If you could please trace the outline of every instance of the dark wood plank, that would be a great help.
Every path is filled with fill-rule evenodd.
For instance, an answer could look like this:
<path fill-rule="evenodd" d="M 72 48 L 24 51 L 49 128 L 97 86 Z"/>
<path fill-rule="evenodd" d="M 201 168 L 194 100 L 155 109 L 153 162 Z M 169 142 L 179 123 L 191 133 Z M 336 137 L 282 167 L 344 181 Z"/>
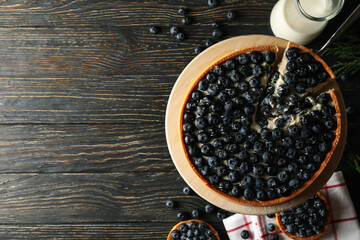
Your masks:
<path fill-rule="evenodd" d="M 197 45 L 204 45 L 205 40 L 211 37 L 211 28 L 209 24 L 205 26 L 190 26 L 185 28 L 188 37 L 187 41 L 179 42 L 168 33 L 169 27 L 165 28 L 161 34 L 155 35 L 150 34 L 147 25 L 135 28 L 127 27 L 102 27 L 68 28 L 51 27 L 47 28 L 0 28 L 0 39 L 4 47 L 0 48 L 0 57 L 2 61 L 1 76 L 64 76 L 117 75 L 143 74 L 150 75 L 169 75 L 180 74 L 181 70 L 195 57 L 193 50 Z M 249 25 L 243 25 L 239 23 L 235 29 L 228 25 L 228 37 L 244 34 L 272 34 L 268 25 L 261 25 L 256 27 Z"/>
<path fill-rule="evenodd" d="M 175 170 L 165 172 L 134 172 L 91 174 L 54 174 L 0 174 L 0 224 L 42 224 L 71 223 L 102 223 L 147 222 L 176 222 L 176 215 L 179 210 L 184 210 L 189 212 L 194 208 L 203 209 L 206 202 L 196 195 L 184 196 L 181 189 L 186 185 Z M 175 209 L 169 209 L 165 207 L 165 201 L 170 198 L 179 202 L 179 207 Z M 217 218 L 211 214 L 207 219 L 212 221 Z"/>
<path fill-rule="evenodd" d="M 140 222 L 134 223 L 130 222 L 109 224 L 60 224 L 52 225 L 48 224 L 40 225 L 0 225 L 0 238 L 13 239 L 79 239 L 83 240 L 88 239 L 142 239 L 157 240 L 155 239 L 165 240 L 170 229 L 178 222 L 174 221 L 172 222 Z M 220 222 L 217 222 L 213 227 L 217 230 L 222 240 L 228 239 L 225 232 L 224 228 Z"/>
<path fill-rule="evenodd" d="M 0 126 L 0 134 L 1 138 L 0 147 L 0 173 L 17 173 L 21 172 L 25 173 L 72 172 L 104 172 L 145 171 L 169 171 L 175 169 L 166 146 L 164 126 L 160 123 L 143 125 L 138 124 L 124 125 L 102 124 L 46 125 L 4 125 Z"/>
<path fill-rule="evenodd" d="M 164 122 L 167 100 L 177 76 L 159 76 L 133 75 L 131 76 L 111 76 L 73 77 L 24 78 L 12 77 L 0 77 L 0 123 L 6 124 L 23 123 L 135 123 Z"/>
<path fill-rule="evenodd" d="M 226 11 L 230 9 L 236 9 L 241 17 L 241 20 L 251 23 L 258 22 L 267 22 L 268 12 L 277 0 L 266 1 L 266 0 L 253 1 L 247 0 L 244 1 L 232 0 L 224 2 L 217 8 L 210 8 L 207 4 L 207 0 L 183 1 L 178 0 L 174 1 L 157 0 L 147 1 L 117 1 L 113 0 L 99 1 L 94 1 L 88 0 L 82 1 L 76 0 L 54 1 L 39 0 L 31 1 L 19 2 L 15 0 L 4 0 L 0 9 L 0 25 L 11 26 L 79 26 L 107 25 L 118 26 L 135 26 L 153 24 L 167 24 L 181 21 L 177 9 L 181 6 L 186 6 L 191 8 L 191 15 L 199 22 L 210 21 L 214 19 L 219 20 L 224 20 L 226 15 Z"/>

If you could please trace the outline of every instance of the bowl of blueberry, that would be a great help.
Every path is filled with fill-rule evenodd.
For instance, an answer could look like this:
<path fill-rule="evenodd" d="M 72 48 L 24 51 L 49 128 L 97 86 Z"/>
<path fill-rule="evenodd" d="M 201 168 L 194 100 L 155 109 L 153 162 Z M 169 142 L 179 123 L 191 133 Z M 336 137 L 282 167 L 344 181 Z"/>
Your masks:
<path fill-rule="evenodd" d="M 250 35 L 232 38 L 218 43 L 207 49 L 192 60 L 179 76 L 174 86 L 168 102 L 166 114 L 166 136 L 169 150 L 173 161 L 180 174 L 190 187 L 200 196 L 217 206 L 232 212 L 248 214 L 265 214 L 278 212 L 297 206 L 313 196 L 326 182 L 335 170 L 342 156 L 347 132 L 344 100 L 335 79 L 335 75 L 324 61 L 317 55 L 305 47 L 275 37 L 260 35 Z"/>

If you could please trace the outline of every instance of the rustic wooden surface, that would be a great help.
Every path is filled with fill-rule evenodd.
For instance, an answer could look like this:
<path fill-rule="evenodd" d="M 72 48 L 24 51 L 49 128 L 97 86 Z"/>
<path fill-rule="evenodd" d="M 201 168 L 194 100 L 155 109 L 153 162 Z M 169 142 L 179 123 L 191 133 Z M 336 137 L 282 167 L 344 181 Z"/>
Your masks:
<path fill-rule="evenodd" d="M 173 225 L 177 223 L 176 214 L 179 210 L 203 209 L 205 201 L 195 195 L 183 196 L 182 191 L 184 183 L 173 165 L 166 145 L 164 123 L 166 104 L 173 85 L 181 71 L 194 56 L 193 49 L 211 36 L 210 23 L 215 20 L 223 22 L 228 37 L 249 34 L 272 34 L 269 25 L 269 14 L 276 0 L 234 0 L 220 1 L 221 5 L 216 8 L 208 7 L 205 0 L 190 1 L 180 0 L 123 1 L 63 0 L 52 1 L 40 0 L 2 0 L 0 7 L 0 239 L 164 239 Z M 168 33 L 170 24 L 180 26 L 180 16 L 176 11 L 182 5 L 191 9 L 189 15 L 196 19 L 194 24 L 183 27 L 188 36 L 187 41 L 177 42 Z M 351 195 L 359 213 L 360 196 L 355 183 L 360 181 L 360 174 L 351 169 L 344 158 L 339 168 L 344 171 Z M 340 84 L 346 103 L 351 104 L 359 112 L 360 99 L 358 77 L 354 77 L 351 81 Z M 322 36 L 311 45 L 317 49 L 360 1 L 348 0 L 341 14 L 329 24 Z M 348 144 L 353 148 L 360 149 L 360 114 L 354 114 L 349 120 Z M 212 224 L 220 233 L 222 239 L 227 239 L 222 223 L 213 215 L 207 215 L 202 218 Z M 226 10 L 234 9 L 239 17 L 230 23 L 225 19 Z M 175 209 L 165 209 L 165 201 L 170 198 L 179 201 L 179 207 Z M 161 34 L 151 35 L 148 30 L 151 23 L 162 27 Z M 359 20 L 352 28 L 360 28 Z M 335 60 L 328 58 L 329 65 Z"/>

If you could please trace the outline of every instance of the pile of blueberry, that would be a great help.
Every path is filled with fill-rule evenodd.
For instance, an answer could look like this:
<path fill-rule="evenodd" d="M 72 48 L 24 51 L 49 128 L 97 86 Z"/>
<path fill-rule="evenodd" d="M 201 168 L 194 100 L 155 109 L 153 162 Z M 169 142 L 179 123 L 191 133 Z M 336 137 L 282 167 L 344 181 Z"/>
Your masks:
<path fill-rule="evenodd" d="M 334 139 L 337 125 L 335 118 L 336 112 L 329 94 L 323 93 L 314 98 L 306 93 L 329 78 L 321 63 L 317 62 L 311 55 L 296 48 L 290 48 L 285 52 L 288 62 L 286 66 L 287 72 L 283 75 L 273 72 L 273 66 L 276 56 L 274 51 L 257 51 L 241 54 L 213 67 L 198 83 L 187 100 L 183 117 L 183 137 L 188 153 L 194 165 L 201 175 L 213 186 L 223 192 L 238 198 L 253 201 L 265 201 L 287 196 L 299 189 L 316 172 L 330 150 Z"/>
<path fill-rule="evenodd" d="M 300 237 L 309 237 L 321 233 L 324 229 L 328 222 L 328 210 L 324 201 L 317 195 L 316 195 L 304 203 L 299 206 L 289 210 L 280 213 L 279 217 L 280 217 L 281 224 L 285 226 L 287 232 L 293 235 Z"/>
<path fill-rule="evenodd" d="M 207 240 L 217 240 L 217 233 L 213 232 L 208 226 L 205 222 L 199 221 L 201 222 L 190 221 L 186 223 L 181 223 L 178 228 L 174 230 L 170 233 L 171 237 L 172 240 L 190 239 Z"/>

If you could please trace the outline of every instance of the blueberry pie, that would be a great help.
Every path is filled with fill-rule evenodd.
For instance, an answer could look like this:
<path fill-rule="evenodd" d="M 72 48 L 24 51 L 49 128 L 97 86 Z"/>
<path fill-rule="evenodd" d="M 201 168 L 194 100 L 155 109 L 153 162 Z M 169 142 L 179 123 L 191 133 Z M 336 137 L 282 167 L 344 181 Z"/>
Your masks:
<path fill-rule="evenodd" d="M 329 82 L 334 81 L 335 76 L 323 60 L 306 48 L 290 42 L 281 56 L 277 46 L 266 46 L 244 49 L 218 61 L 203 72 L 188 95 L 181 114 L 182 143 L 189 162 L 198 175 L 208 186 L 221 194 L 240 202 L 259 206 L 280 203 L 298 195 L 317 178 L 331 157 L 340 137 L 340 109 L 334 89 L 324 90 Z"/>
<path fill-rule="evenodd" d="M 212 226 L 205 222 L 197 219 L 193 219 L 189 220 L 180 222 L 173 227 L 170 232 L 167 238 L 167 240 L 171 240 L 192 239 L 203 239 L 216 240 L 220 240 L 219 236 L 217 232 Z"/>

